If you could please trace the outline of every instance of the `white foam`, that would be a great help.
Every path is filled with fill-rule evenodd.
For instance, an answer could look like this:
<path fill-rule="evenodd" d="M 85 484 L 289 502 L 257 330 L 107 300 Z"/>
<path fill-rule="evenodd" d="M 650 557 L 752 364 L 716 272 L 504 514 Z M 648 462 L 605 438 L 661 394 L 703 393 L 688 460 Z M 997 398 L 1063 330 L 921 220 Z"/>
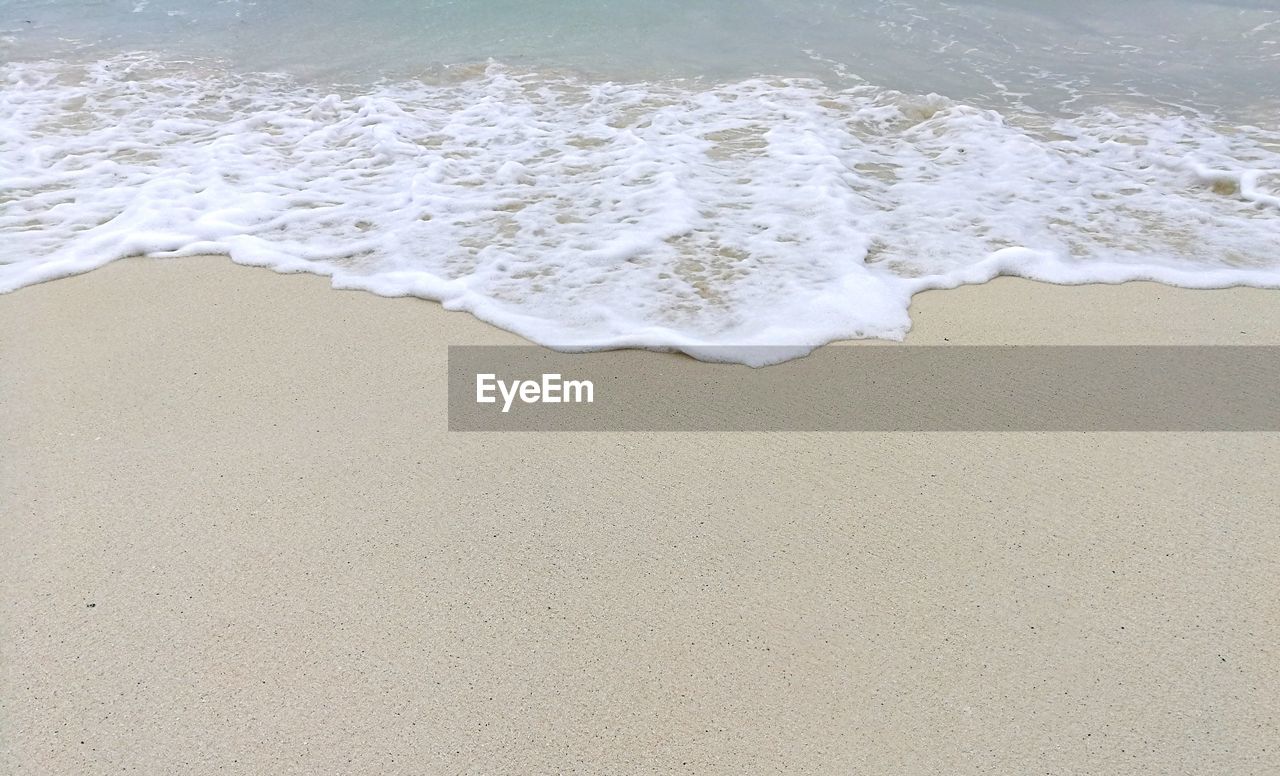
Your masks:
<path fill-rule="evenodd" d="M 555 348 L 586 349 L 632 346 L 675 349 L 714 359 L 723 345 L 787 345 L 795 356 L 835 338 L 904 336 L 910 296 L 919 291 L 1015 274 L 1061 284 L 1146 279 L 1193 287 L 1280 286 L 1280 132 L 1251 127 L 1220 127 L 1198 118 L 1097 112 L 1072 120 L 1002 115 L 931 97 L 911 97 L 869 86 L 837 92 L 816 82 L 751 80 L 712 86 L 693 83 L 596 84 L 493 67 L 439 83 L 397 83 L 342 97 L 276 77 L 237 78 L 196 66 L 161 65 L 133 56 L 80 67 L 50 63 L 0 67 L 0 292 L 94 268 L 124 256 L 224 253 L 241 263 L 330 275 L 337 287 L 433 299 Z"/>

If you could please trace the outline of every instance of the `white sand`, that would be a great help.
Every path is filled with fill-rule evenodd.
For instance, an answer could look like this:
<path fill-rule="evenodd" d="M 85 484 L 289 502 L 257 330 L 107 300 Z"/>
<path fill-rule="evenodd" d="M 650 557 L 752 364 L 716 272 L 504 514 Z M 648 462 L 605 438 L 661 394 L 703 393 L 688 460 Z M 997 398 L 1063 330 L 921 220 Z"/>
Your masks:
<path fill-rule="evenodd" d="M 323 278 L 278 275 L 213 259 L 127 262 L 0 297 L 0 773 L 321 773 L 1272 774 L 1280 772 L 1280 491 L 1275 482 L 1280 434 L 446 434 L 444 408 L 446 344 L 517 343 L 518 338 L 428 303 L 329 290 Z M 917 298 L 915 343 L 1280 343 L 1280 295 L 1249 289 L 1195 293 L 1151 285 L 1065 288 L 1010 280 Z"/>

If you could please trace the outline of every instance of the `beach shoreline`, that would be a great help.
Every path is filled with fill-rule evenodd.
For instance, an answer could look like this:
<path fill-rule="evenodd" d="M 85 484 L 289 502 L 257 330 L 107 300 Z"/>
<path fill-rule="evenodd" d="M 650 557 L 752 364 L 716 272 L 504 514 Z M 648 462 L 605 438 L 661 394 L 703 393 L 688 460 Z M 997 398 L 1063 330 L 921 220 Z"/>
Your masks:
<path fill-rule="evenodd" d="M 332 290 L 327 279 L 239 266 L 222 257 L 129 260 L 0 296 L 0 583 L 0 771 L 16 773 L 461 773 L 1020 773 L 1039 772 L 1272 774 L 1280 765 L 1280 658 L 1276 653 L 1280 497 L 1270 475 L 1280 454 L 1280 434 L 451 434 L 445 429 L 447 346 L 528 344 L 518 336 L 421 300 Z M 988 284 L 917 295 L 906 345 L 1280 345 L 1280 292 L 1246 288 L 1197 292 L 1146 283 L 1069 288 L 1004 277 Z M 679 369 L 683 355 L 636 351 L 625 356 Z"/>

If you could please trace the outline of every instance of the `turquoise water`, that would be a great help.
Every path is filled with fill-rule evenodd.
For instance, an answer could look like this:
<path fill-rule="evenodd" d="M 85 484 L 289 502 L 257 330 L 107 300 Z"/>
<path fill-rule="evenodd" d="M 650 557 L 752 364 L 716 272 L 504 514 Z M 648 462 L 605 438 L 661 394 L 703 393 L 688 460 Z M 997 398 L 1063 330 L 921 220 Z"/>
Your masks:
<path fill-rule="evenodd" d="M 903 336 L 912 294 L 1012 274 L 1063 284 L 1151 279 L 1184 286 L 1280 285 L 1280 8 L 1273 2 L 1179 0 L 890 2 L 787 0 L 609 2 L 506 0 L 388 2 L 0 0 L 0 292 L 90 269 L 124 256 L 223 253 L 242 263 L 329 275 L 336 286 L 435 299 L 546 344 L 569 349 L 634 346 L 679 349 L 713 359 L 719 345 L 787 345 L 797 355 L 834 338 Z"/>
<path fill-rule="evenodd" d="M 1019 97 L 1041 106 L 1124 94 L 1205 108 L 1239 108 L 1280 98 L 1280 3 L 1242 0 L 1084 0 L 1080 2 L 988 0 L 869 2 L 865 0 L 630 0 L 387 0 L 360 3 L 332 0 L 281 0 L 197 2 L 190 0 L 1 0 L 0 23 L 10 56 L 82 56 L 142 49 L 173 55 L 223 57 L 238 67 L 348 80 L 405 76 L 433 66 L 497 60 L 515 67 L 570 69 L 594 76 L 626 79 L 668 77 L 746 78 L 753 75 L 851 77 L 890 88 L 966 99 Z"/>

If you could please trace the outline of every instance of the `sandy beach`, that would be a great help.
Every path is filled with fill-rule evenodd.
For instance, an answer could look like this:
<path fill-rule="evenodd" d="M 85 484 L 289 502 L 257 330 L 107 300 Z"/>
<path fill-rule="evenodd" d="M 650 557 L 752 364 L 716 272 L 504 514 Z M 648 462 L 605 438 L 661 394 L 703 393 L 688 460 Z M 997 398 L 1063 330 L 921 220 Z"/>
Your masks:
<path fill-rule="evenodd" d="M 1272 774 L 1280 772 L 1280 492 L 1275 483 L 1280 434 L 449 434 L 445 429 L 446 346 L 521 343 L 520 338 L 428 302 L 335 291 L 319 276 L 277 274 L 215 258 L 130 260 L 0 297 L 0 772 L 16 774 L 551 774 Z M 1150 284 L 1062 287 L 1004 278 L 984 286 L 918 295 L 908 344 L 1280 344 L 1280 294 L 1254 289 L 1191 291 Z M 682 356 L 637 352 L 631 355 L 677 369 Z"/>

